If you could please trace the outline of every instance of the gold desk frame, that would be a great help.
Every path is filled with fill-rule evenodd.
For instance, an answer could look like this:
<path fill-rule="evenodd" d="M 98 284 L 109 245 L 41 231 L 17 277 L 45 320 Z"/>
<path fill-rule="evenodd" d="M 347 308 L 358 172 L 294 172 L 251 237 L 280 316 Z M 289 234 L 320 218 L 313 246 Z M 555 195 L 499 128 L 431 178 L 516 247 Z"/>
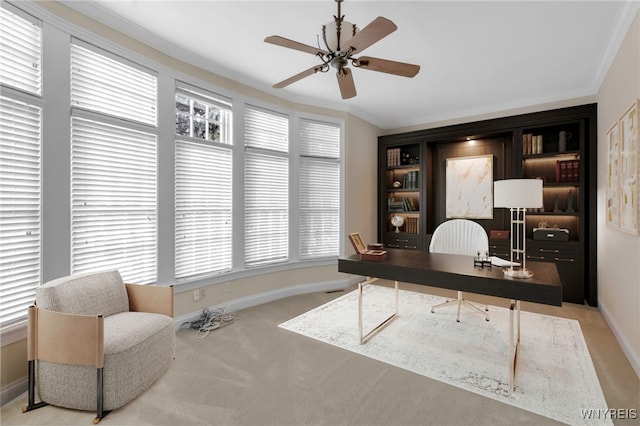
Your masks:
<path fill-rule="evenodd" d="M 509 319 L 509 391 L 511 392 L 515 391 L 515 379 L 520 342 L 521 333 L 520 320 L 520 300 L 515 300 L 511 300 Z"/>
<path fill-rule="evenodd" d="M 358 283 L 358 307 L 359 329 L 359 340 L 360 344 L 365 343 L 370 338 L 382 329 L 398 316 L 398 281 L 395 281 L 395 311 L 383 321 L 365 334 L 363 330 L 363 288 L 368 285 L 372 284 L 379 279 L 377 278 L 368 277 L 366 281 Z"/>
<path fill-rule="evenodd" d="M 509 382 L 509 392 L 515 392 L 515 380 L 521 337 L 521 319 L 520 300 L 511 299 L 509 318 L 509 351 L 508 355 L 509 365 L 509 372 L 508 376 Z M 394 312 L 384 320 L 369 331 L 365 333 L 363 329 L 363 313 L 364 309 L 363 304 L 364 301 L 363 292 L 364 287 L 372 284 L 378 280 L 378 278 L 368 277 L 366 280 L 358 284 L 358 307 L 359 343 L 363 344 L 385 327 L 398 316 L 398 281 L 395 281 L 395 305 Z"/>

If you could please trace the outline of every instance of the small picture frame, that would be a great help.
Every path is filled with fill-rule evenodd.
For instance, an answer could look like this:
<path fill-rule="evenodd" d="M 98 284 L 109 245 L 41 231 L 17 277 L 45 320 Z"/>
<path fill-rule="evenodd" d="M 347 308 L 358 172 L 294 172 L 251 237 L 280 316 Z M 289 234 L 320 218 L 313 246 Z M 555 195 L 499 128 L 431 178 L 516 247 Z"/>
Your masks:
<path fill-rule="evenodd" d="M 367 251 L 367 247 L 363 241 L 359 233 L 349 233 L 348 236 L 356 252 L 356 253 L 360 254 Z"/>

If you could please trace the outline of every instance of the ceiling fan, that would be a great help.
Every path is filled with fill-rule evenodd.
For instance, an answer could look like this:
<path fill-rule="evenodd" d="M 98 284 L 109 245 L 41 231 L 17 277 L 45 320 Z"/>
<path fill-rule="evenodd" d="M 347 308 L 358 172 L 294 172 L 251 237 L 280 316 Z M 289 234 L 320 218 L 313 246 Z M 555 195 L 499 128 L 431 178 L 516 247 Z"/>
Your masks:
<path fill-rule="evenodd" d="M 356 88 L 351 70 L 347 66 L 350 60 L 353 67 L 392 74 L 407 77 L 413 77 L 420 71 L 420 66 L 411 64 L 365 56 L 355 59 L 354 55 L 359 54 L 364 50 L 396 30 L 397 26 L 391 21 L 383 17 L 378 17 L 360 31 L 356 25 L 344 20 L 344 15 L 341 15 L 341 4 L 343 0 L 335 0 L 337 4 L 337 15 L 334 15 L 334 21 L 322 26 L 322 36 L 326 49 L 318 48 L 301 43 L 279 36 L 274 35 L 265 38 L 265 42 L 313 54 L 321 60 L 321 64 L 314 66 L 291 77 L 273 85 L 274 88 L 283 88 L 295 82 L 318 72 L 327 72 L 331 67 L 335 68 L 340 91 L 343 99 L 347 99 L 356 96 Z"/>

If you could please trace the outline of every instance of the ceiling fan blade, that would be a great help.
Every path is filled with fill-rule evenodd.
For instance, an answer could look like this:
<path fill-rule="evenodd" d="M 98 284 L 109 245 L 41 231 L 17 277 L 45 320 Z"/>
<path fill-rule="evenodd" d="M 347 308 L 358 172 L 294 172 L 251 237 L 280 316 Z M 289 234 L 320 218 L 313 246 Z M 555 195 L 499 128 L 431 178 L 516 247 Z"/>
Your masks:
<path fill-rule="evenodd" d="M 273 85 L 274 88 L 283 88 L 303 78 L 316 73 L 317 72 L 323 70 L 321 69 L 327 65 L 322 64 L 310 68 L 280 82 Z"/>
<path fill-rule="evenodd" d="M 338 70 L 336 74 L 342 98 L 344 99 L 348 99 L 356 96 L 356 90 L 352 74 L 349 68 L 343 68 L 340 70 Z"/>
<path fill-rule="evenodd" d="M 317 55 L 324 55 L 328 53 L 324 50 L 308 45 L 298 42 L 280 36 L 272 35 L 274 36 L 269 36 L 264 39 L 265 42 L 284 47 Z"/>
<path fill-rule="evenodd" d="M 371 57 L 362 57 L 355 60 L 357 66 L 366 69 L 381 72 L 407 77 L 413 77 L 420 71 L 420 66 L 418 65 L 411 64 L 400 62 Z"/>
<path fill-rule="evenodd" d="M 360 53 L 365 49 L 388 35 L 397 29 L 397 26 L 391 21 L 383 17 L 378 17 L 354 35 L 351 39 L 347 41 L 347 44 L 355 53 Z M 343 50 L 347 51 L 347 46 Z"/>

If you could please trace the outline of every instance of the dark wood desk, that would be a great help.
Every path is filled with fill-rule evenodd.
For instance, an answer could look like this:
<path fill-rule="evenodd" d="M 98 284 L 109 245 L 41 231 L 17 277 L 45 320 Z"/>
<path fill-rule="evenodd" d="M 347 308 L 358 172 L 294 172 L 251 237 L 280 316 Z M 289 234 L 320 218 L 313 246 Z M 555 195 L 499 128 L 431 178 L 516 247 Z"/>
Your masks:
<path fill-rule="evenodd" d="M 382 261 L 363 261 L 356 255 L 338 260 L 338 270 L 345 273 L 424 285 L 492 296 L 557 306 L 562 306 L 562 287 L 556 265 L 550 262 L 527 262 L 527 268 L 534 272 L 534 277 L 529 279 L 515 279 L 503 276 L 502 268 L 496 266 L 483 268 L 474 266 L 472 256 L 432 253 L 414 250 L 387 249 L 387 259 Z"/>
<path fill-rule="evenodd" d="M 387 259 L 380 261 L 368 261 L 360 260 L 358 255 L 339 259 L 338 271 L 368 277 L 366 281 L 359 283 L 359 333 L 362 344 L 398 316 L 398 281 L 405 282 L 511 299 L 510 319 L 509 362 L 509 388 L 513 391 L 515 387 L 515 377 L 520 341 L 520 301 L 526 301 L 557 306 L 562 306 L 562 288 L 556 265 L 550 262 L 528 262 L 526 266 L 534 272 L 534 277 L 527 279 L 515 279 L 504 276 L 502 268 L 495 266 L 475 267 L 473 256 L 433 253 L 411 250 L 387 249 Z M 363 300 L 362 288 L 378 279 L 386 279 L 395 281 L 395 312 L 368 333 L 363 333 L 362 324 Z"/>

